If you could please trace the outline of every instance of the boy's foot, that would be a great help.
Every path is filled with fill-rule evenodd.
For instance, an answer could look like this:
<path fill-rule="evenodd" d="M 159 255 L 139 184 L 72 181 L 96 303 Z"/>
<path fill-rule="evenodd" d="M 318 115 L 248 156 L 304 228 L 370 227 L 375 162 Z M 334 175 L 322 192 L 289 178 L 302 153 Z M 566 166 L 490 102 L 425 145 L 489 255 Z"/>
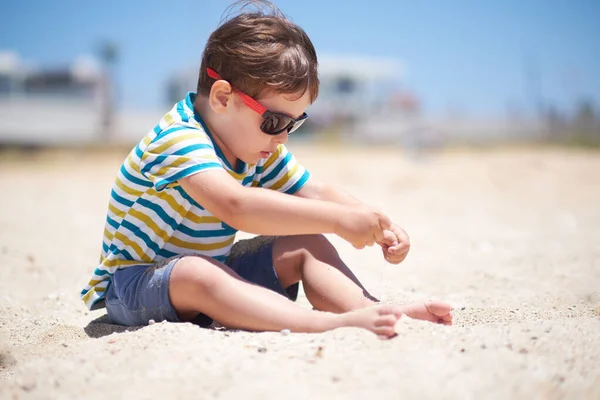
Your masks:
<path fill-rule="evenodd" d="M 445 325 L 452 325 L 452 306 L 446 303 L 437 301 L 430 301 L 423 303 L 415 303 L 403 305 L 400 305 L 401 312 L 414 319 L 424 320 Z"/>
<path fill-rule="evenodd" d="M 382 339 L 386 339 L 395 336 L 395 332 L 394 328 L 396 323 L 404 312 L 402 306 L 392 305 L 378 305 L 340 314 L 335 315 L 338 327 L 358 327 L 367 329 L 376 334 Z"/>

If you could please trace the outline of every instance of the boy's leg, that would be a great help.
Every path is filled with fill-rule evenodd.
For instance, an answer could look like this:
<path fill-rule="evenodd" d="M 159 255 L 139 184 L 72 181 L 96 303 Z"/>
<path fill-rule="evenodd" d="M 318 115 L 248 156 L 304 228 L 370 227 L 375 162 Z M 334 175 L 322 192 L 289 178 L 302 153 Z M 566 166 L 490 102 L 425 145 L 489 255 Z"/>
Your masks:
<path fill-rule="evenodd" d="M 374 305 L 379 301 L 368 292 L 339 256 L 336 250 L 323 235 L 280 236 L 273 244 L 273 255 L 274 265 L 282 285 L 285 287 L 301 280 L 308 300 L 318 310 L 340 313 L 359 309 Z M 449 304 L 441 302 L 427 302 L 410 304 L 401 306 L 403 312 L 413 318 L 421 319 L 448 324 L 452 322 L 451 308 Z"/>
<path fill-rule="evenodd" d="M 225 327 L 261 331 L 275 331 L 287 328 L 296 332 L 321 332 L 344 326 L 362 327 L 368 329 L 382 337 L 390 337 L 394 335 L 394 325 L 402 313 L 397 306 L 382 305 L 344 314 L 337 314 L 305 309 L 286 298 L 268 289 L 247 282 L 225 265 L 211 259 L 197 256 L 188 256 L 179 260 L 174 266 L 169 279 L 169 296 L 171 303 L 182 320 L 187 321 L 194 319 L 199 313 L 206 314 Z"/>

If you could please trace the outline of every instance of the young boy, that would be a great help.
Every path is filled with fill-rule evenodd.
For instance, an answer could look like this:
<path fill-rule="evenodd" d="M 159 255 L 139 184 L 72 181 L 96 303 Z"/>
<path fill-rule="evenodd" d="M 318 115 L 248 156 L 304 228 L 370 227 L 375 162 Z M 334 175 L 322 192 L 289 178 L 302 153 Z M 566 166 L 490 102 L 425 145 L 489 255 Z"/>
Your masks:
<path fill-rule="evenodd" d="M 307 119 L 305 109 L 317 98 L 319 85 L 315 49 L 305 32 L 272 7 L 273 12 L 243 12 L 222 24 L 210 37 L 203 54 L 196 94 L 190 93 L 162 118 L 158 125 L 134 148 L 121 167 L 112 190 L 99 265 L 80 295 L 90 310 L 105 306 L 111 322 L 124 325 L 145 325 L 151 320 L 190 321 L 206 326 L 214 320 L 226 327 L 260 331 L 322 332 L 344 326 L 363 327 L 386 339 L 394 335 L 394 325 L 402 315 L 451 325 L 451 308 L 447 303 L 433 302 L 404 305 L 380 305 L 363 287 L 322 233 L 335 233 L 358 248 L 379 244 L 388 263 L 401 263 L 410 248 L 407 234 L 384 215 L 339 190 L 315 180 L 284 147 L 289 135 Z M 295 303 L 300 280 L 314 309 L 304 309 Z M 263 236 L 233 244 L 237 229 Z"/>

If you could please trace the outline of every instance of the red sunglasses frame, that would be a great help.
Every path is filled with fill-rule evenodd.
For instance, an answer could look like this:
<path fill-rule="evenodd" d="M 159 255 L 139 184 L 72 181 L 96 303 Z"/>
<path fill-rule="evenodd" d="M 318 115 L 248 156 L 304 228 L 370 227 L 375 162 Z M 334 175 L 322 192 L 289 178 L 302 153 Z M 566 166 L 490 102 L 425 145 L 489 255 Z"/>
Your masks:
<path fill-rule="evenodd" d="M 286 114 L 275 112 L 269 110 L 245 93 L 234 88 L 234 90 L 239 96 L 246 106 L 261 115 L 265 119 L 269 114 L 283 116 L 291 119 L 292 124 L 285 127 L 279 131 L 273 132 L 263 132 L 270 135 L 278 135 L 287 129 L 289 134 L 298 128 L 309 116 L 305 113 L 297 119 L 295 119 Z M 206 70 L 209 77 L 219 81 L 224 79 L 215 71 L 209 67 Z M 296 125 L 299 121 L 301 123 Z"/>

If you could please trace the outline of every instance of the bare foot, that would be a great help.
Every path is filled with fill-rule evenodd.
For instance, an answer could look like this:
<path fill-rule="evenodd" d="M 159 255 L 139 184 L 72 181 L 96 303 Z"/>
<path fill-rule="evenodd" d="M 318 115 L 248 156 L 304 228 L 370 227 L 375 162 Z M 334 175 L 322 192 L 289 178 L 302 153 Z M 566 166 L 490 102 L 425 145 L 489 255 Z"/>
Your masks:
<path fill-rule="evenodd" d="M 358 327 L 367 329 L 376 334 L 382 339 L 386 339 L 395 336 L 394 326 L 403 313 L 403 306 L 391 305 L 378 305 L 336 315 L 338 318 L 339 327 Z"/>
<path fill-rule="evenodd" d="M 411 318 L 416 319 L 429 321 L 446 325 L 452 325 L 452 313 L 451 315 L 452 307 L 448 304 L 443 302 L 433 301 L 429 301 L 424 303 L 416 303 L 399 306 L 403 314 L 405 314 Z"/>

